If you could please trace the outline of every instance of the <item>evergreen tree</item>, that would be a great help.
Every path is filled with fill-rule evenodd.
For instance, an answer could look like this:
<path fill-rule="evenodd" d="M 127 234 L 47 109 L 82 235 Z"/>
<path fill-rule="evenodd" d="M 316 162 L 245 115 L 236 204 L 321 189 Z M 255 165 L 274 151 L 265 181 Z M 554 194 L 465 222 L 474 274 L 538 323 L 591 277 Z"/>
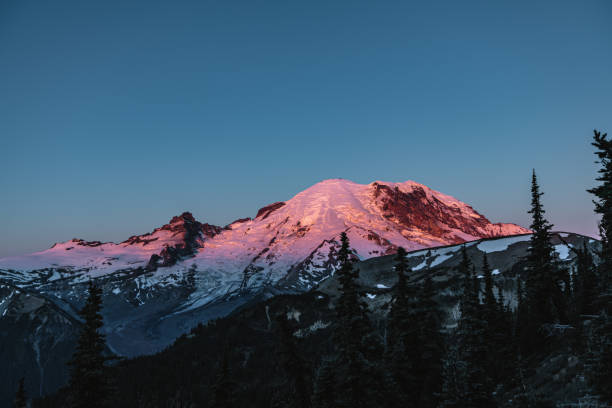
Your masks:
<path fill-rule="evenodd" d="M 563 267 L 558 269 L 559 282 L 562 288 L 562 301 L 561 303 L 563 311 L 563 323 L 568 323 L 570 314 L 575 300 L 574 297 L 574 293 L 572 285 L 572 279 L 569 267 Z"/>
<path fill-rule="evenodd" d="M 604 402 L 612 403 L 612 343 L 610 337 L 610 320 L 607 316 L 601 319 L 598 326 L 595 330 L 595 337 L 593 340 L 593 348 L 591 356 L 592 368 L 589 376 L 598 393 Z"/>
<path fill-rule="evenodd" d="M 468 278 L 471 276 L 471 272 L 472 264 L 467 254 L 467 250 L 464 244 L 461 248 L 461 252 L 462 258 L 459 265 L 458 264 L 457 270 L 462 278 L 463 279 L 463 283 L 467 282 L 466 278 Z"/>
<path fill-rule="evenodd" d="M 465 287 L 470 291 L 463 298 L 462 313 L 458 328 L 460 351 L 460 358 L 465 362 L 465 375 L 463 380 L 465 384 L 464 406 L 477 408 L 492 407 L 497 406 L 492 396 L 493 388 L 493 383 L 487 370 L 487 360 L 488 348 L 485 342 L 487 327 L 483 315 L 483 309 L 480 304 L 479 297 L 479 282 L 474 273 L 467 277 Z"/>
<path fill-rule="evenodd" d="M 595 272 L 595 265 L 591 254 L 585 241 L 580 249 L 575 250 L 576 256 L 576 268 L 573 281 L 574 283 L 574 294 L 577 315 L 595 315 L 598 311 L 595 306 L 595 302 L 597 295 L 597 276 Z"/>
<path fill-rule="evenodd" d="M 600 295 L 598 301 L 601 312 L 596 326 L 594 342 L 596 346 L 593 351 L 594 363 L 594 371 L 591 376 L 594 384 L 604 401 L 612 403 L 612 140 L 608 139 L 607 135 L 595 130 L 592 144 L 596 149 L 595 153 L 599 160 L 600 167 L 598 171 L 599 175 L 597 179 L 601 184 L 587 191 L 596 196 L 595 205 L 595 212 L 601 216 L 599 227 L 601 239 L 601 248 L 599 252 L 600 263 L 597 267 L 597 273 L 599 277 Z"/>
<path fill-rule="evenodd" d="M 499 364 L 495 372 L 495 379 L 496 383 L 510 388 L 515 386 L 514 379 L 514 373 L 516 368 L 515 363 L 519 351 L 518 344 L 514 335 L 514 316 L 512 308 L 506 303 L 501 286 L 498 286 L 498 303 L 499 317 L 497 320 L 497 325 L 495 335 L 495 343 L 499 345 L 496 355 Z"/>
<path fill-rule="evenodd" d="M 443 363 L 442 372 L 443 381 L 442 382 L 442 391 L 439 403 L 439 408 L 470 408 L 465 405 L 466 386 L 465 377 L 466 366 L 465 368 L 465 362 L 460 359 L 458 342 L 456 338 L 456 333 L 453 333 L 446 343 L 448 345 Z"/>
<path fill-rule="evenodd" d="M 418 408 L 434 408 L 438 406 L 441 392 L 443 364 L 442 366 L 442 359 L 444 352 L 444 339 L 441 333 L 441 318 L 438 305 L 434 299 L 435 293 L 432 278 L 428 275 L 425 279 L 422 290 L 418 292 L 417 301 L 417 313 L 419 324 L 420 359 L 418 372 L 419 374 L 419 391 Z"/>
<path fill-rule="evenodd" d="M 598 269 L 602 286 L 602 291 L 608 291 L 612 282 L 612 174 L 612 140 L 607 138 L 607 134 L 595 130 L 592 144 L 596 149 L 595 153 L 599 160 L 600 168 L 597 172 L 601 175 L 595 180 L 602 182 L 600 185 L 588 190 L 589 193 L 593 194 L 596 198 L 594 201 L 595 207 L 595 212 L 601 216 L 599 227 L 601 239 L 600 264 Z"/>
<path fill-rule="evenodd" d="M 88 297 L 83 308 L 79 313 L 84 322 L 78 341 L 76 350 L 70 362 L 70 399 L 73 406 L 79 408 L 92 408 L 103 407 L 107 405 L 110 397 L 110 389 L 108 380 L 105 374 L 105 362 L 109 359 L 104 354 L 106 347 L 105 336 L 99 331 L 103 326 L 103 319 L 100 313 L 102 306 L 102 290 L 90 281 L 88 289 Z"/>
<path fill-rule="evenodd" d="M 230 408 L 234 407 L 234 395 L 235 385 L 232 380 L 229 368 L 229 347 L 226 345 L 222 356 L 215 381 L 211 388 L 212 393 L 212 398 L 210 404 L 210 408 Z"/>
<path fill-rule="evenodd" d="M 509 375 L 507 385 L 511 387 L 518 387 L 522 399 L 525 399 L 527 390 L 524 377 L 523 354 L 528 351 L 531 343 L 531 337 L 528 330 L 529 324 L 529 319 L 527 307 L 525 300 L 524 285 L 522 277 L 517 273 L 516 282 L 516 306 L 513 315 L 511 311 L 511 328 L 509 350 L 511 354 L 511 359 L 508 363 Z M 522 405 L 516 404 L 519 406 L 528 406 Z"/>
<path fill-rule="evenodd" d="M 353 263 L 351 256 L 350 244 L 347 235 L 343 232 L 341 235 L 341 247 L 338 253 L 338 259 L 340 266 L 338 273 L 338 280 L 340 284 L 340 296 L 336 305 L 336 309 L 339 321 L 338 328 L 335 335 L 338 346 L 341 353 L 349 354 L 360 351 L 360 352 L 369 351 L 364 349 L 362 341 L 365 337 L 369 337 L 371 333 L 371 329 L 367 315 L 367 306 L 363 301 L 356 282 L 359 276 L 359 271 L 353 268 Z"/>
<path fill-rule="evenodd" d="M 419 390 L 417 366 L 420 359 L 419 328 L 419 323 L 408 284 L 406 274 L 409 270 L 406 261 L 406 251 L 400 246 L 395 259 L 395 270 L 399 279 L 394 289 L 388 317 L 387 352 L 387 362 L 393 383 L 397 388 L 395 399 L 398 404 L 410 406 L 416 402 L 416 396 Z"/>
<path fill-rule="evenodd" d="M 504 361 L 506 351 L 507 339 L 505 315 L 504 307 L 495 296 L 493 283 L 492 272 L 485 252 L 483 256 L 482 274 L 485 285 L 484 296 L 482 310 L 485 327 L 485 337 L 484 341 L 487 347 L 487 360 L 486 367 L 487 375 L 496 383 L 502 380 L 506 374 Z"/>
<path fill-rule="evenodd" d="M 349 242 L 347 235 L 343 232 L 341 236 L 341 247 L 338 254 L 340 266 L 338 273 L 340 285 L 340 295 L 336 307 L 338 322 L 334 337 L 338 353 L 336 364 L 336 373 L 341 372 L 336 376 L 337 392 L 336 406 L 353 408 L 374 406 L 381 397 L 377 393 L 382 387 L 380 373 L 377 369 L 377 359 L 381 357 L 382 351 L 371 326 L 367 314 L 367 307 L 361 298 L 356 282 L 359 272 L 353 268 Z"/>
<path fill-rule="evenodd" d="M 435 294 L 431 277 L 427 276 L 422 287 L 417 290 L 408 285 L 406 273 L 410 271 L 406 262 L 406 251 L 399 247 L 396 258 L 395 270 L 398 275 L 398 281 L 393 290 L 393 296 L 388 317 L 388 338 L 386 354 L 386 362 L 392 378 L 391 384 L 392 404 L 396 406 L 425 408 L 437 406 L 440 393 L 443 348 L 444 344 L 440 331 L 440 317 L 437 304 L 434 299 Z"/>
<path fill-rule="evenodd" d="M 466 247 L 462 247 L 462 259 L 458 267 L 458 271 L 463 277 L 463 292 L 460 299 L 461 316 L 458 323 L 458 328 L 450 341 L 457 344 L 450 347 L 444 366 L 443 396 L 440 405 L 445 408 L 489 408 L 497 406 L 492 394 L 493 388 L 493 383 L 486 370 L 487 360 L 487 346 L 485 342 L 486 332 L 486 323 L 483 317 L 483 309 L 480 304 L 480 285 L 477 278 L 473 272 L 473 266 L 467 255 Z"/>
<path fill-rule="evenodd" d="M 532 223 L 530 227 L 533 231 L 526 260 L 528 272 L 526 284 L 526 298 L 530 322 L 530 331 L 532 335 L 536 334 L 542 324 L 555 322 L 564 319 L 563 298 L 557 282 L 559 277 L 554 258 L 554 249 L 551 243 L 551 236 L 550 231 L 552 227 L 544 217 L 544 211 L 541 201 L 541 194 L 534 170 L 532 178 L 531 194 L 532 198 L 530 214 L 532 215 Z"/>
<path fill-rule="evenodd" d="M 300 355 L 296 341 L 291 329 L 286 313 L 281 313 L 277 316 L 277 320 L 279 331 L 280 343 L 278 353 L 279 361 L 286 375 L 289 382 L 289 386 L 286 392 L 289 396 L 288 401 L 283 405 L 287 408 L 309 408 L 310 402 L 307 375 L 308 368 L 306 360 Z"/>
<path fill-rule="evenodd" d="M 484 300 L 484 313 L 488 324 L 492 323 L 492 320 L 496 318 L 499 310 L 499 305 L 494 293 L 494 288 L 493 283 L 492 272 L 488 262 L 486 251 L 483 255 L 482 275 L 485 283 Z"/>
<path fill-rule="evenodd" d="M 15 395 L 14 404 L 14 408 L 26 408 L 27 406 L 27 395 L 25 389 L 24 382 L 24 378 L 21 378 L 19 381 L 18 389 Z"/>
<path fill-rule="evenodd" d="M 524 285 L 522 277 L 517 275 L 516 283 L 517 287 L 516 292 L 516 299 L 517 305 L 514 314 L 514 334 L 515 342 L 518 347 L 518 351 L 525 354 L 528 350 L 531 342 L 531 338 L 528 329 L 530 327 L 527 306 L 525 298 Z"/>

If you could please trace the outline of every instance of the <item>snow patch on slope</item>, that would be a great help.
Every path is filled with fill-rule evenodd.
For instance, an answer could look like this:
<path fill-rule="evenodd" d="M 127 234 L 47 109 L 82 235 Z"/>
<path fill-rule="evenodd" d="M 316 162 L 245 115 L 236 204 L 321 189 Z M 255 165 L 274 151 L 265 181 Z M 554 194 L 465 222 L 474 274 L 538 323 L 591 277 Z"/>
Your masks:
<path fill-rule="evenodd" d="M 497 252 L 506 250 L 509 246 L 519 242 L 530 241 L 530 235 L 522 235 L 520 236 L 516 236 L 484 241 L 480 242 L 477 246 L 478 250 L 488 253 Z"/>

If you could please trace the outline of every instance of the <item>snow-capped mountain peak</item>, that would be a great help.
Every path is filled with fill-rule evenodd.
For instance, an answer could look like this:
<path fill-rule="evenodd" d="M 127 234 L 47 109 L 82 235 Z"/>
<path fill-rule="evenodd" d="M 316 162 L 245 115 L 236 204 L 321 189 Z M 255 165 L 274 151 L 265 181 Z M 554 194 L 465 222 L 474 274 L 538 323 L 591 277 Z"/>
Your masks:
<path fill-rule="evenodd" d="M 347 232 L 356 258 L 365 259 L 395 252 L 399 245 L 409 250 L 459 243 L 482 238 L 528 233 L 527 229 L 511 224 L 494 224 L 465 203 L 413 181 L 394 183 L 378 181 L 363 185 L 342 179 L 330 179 L 315 184 L 286 201 L 279 201 L 261 208 L 253 218 L 242 218 L 223 228 L 199 222 L 188 212 L 171 219 L 169 223 L 146 234 L 133 236 L 118 244 L 73 240 L 55 245 L 48 250 L 24 256 L 0 259 L 0 274 L 8 275 L 23 282 L 34 282 L 42 276 L 47 281 L 69 278 L 81 283 L 85 279 L 108 276 L 120 270 L 146 275 L 146 286 L 191 284 L 193 290 L 186 308 L 197 307 L 227 293 L 274 285 L 291 290 L 303 290 L 311 287 L 334 272 L 340 232 Z"/>

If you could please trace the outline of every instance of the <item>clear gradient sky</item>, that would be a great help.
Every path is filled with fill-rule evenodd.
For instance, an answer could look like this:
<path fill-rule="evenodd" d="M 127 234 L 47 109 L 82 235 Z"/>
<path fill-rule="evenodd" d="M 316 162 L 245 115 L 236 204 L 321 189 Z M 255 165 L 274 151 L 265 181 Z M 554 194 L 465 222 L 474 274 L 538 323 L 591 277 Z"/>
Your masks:
<path fill-rule="evenodd" d="M 547 215 L 557 228 L 595 235 L 596 221 L 586 189 L 594 183 L 596 167 L 589 141 L 593 127 L 612 132 L 612 3 L 608 1 L 337 1 L 45 1 L 3 0 L 0 7 L 0 256 L 36 251 L 71 238 L 121 241 L 133 234 L 146 233 L 186 209 L 203 222 L 224 225 L 239 217 L 254 216 L 259 207 L 288 198 L 322 179 L 342 177 L 358 182 L 415 180 L 464 201 L 491 219 L 528 225 L 529 182 L 532 166 L 539 173 Z"/>

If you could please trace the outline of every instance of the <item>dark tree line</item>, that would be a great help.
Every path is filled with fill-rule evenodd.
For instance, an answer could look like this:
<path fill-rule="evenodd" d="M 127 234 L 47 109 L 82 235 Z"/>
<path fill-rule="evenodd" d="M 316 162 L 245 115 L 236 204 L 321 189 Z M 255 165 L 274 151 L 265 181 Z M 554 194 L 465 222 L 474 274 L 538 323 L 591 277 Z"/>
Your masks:
<path fill-rule="evenodd" d="M 79 313 L 84 322 L 78 341 L 76 350 L 69 364 L 70 368 L 70 406 L 77 408 L 95 408 L 107 406 L 111 391 L 108 377 L 105 374 L 105 363 L 109 360 L 104 354 L 106 350 L 105 336 L 100 331 L 103 325 L 103 321 L 101 313 L 102 305 L 102 289 L 90 282 L 88 289 L 88 297 L 84 307 Z"/>
<path fill-rule="evenodd" d="M 573 249 L 576 255 L 576 267 L 572 274 L 556 261 L 551 231 L 552 225 L 547 221 L 541 199 L 542 193 L 534 170 L 532 176 L 530 213 L 532 217 L 530 243 L 524 272 L 517 277 L 516 306 L 513 310 L 505 305 L 501 290 L 495 291 L 491 271 L 485 253 L 479 278 L 465 248 L 458 270 L 463 279 L 460 307 L 461 315 L 457 327 L 448 337 L 443 372 L 443 387 L 440 406 L 457 408 L 468 407 L 493 407 L 508 401 L 500 401 L 500 395 L 511 395 L 511 406 L 526 407 L 545 407 L 553 404 L 544 397 L 537 395 L 526 380 L 528 361 L 539 361 L 550 351 L 547 344 L 554 329 L 573 329 L 578 335 L 576 352 L 581 352 L 583 359 L 592 362 L 587 367 L 587 374 L 594 389 L 604 402 L 612 403 L 612 247 L 609 242 L 612 235 L 612 143 L 605 134 L 595 131 L 593 142 L 600 165 L 598 181 L 602 184 L 588 191 L 595 195 L 595 210 L 600 216 L 601 249 L 592 254 L 585 242 L 582 248 Z M 586 350 L 580 348 L 587 343 Z"/>
<path fill-rule="evenodd" d="M 592 275 L 597 277 L 598 287 L 594 288 L 583 280 L 582 289 L 585 295 L 597 290 L 599 294 L 593 305 L 593 300 L 582 299 L 581 304 L 585 307 L 585 311 L 598 313 L 598 317 L 596 327 L 591 345 L 591 355 L 593 363 L 591 378 L 597 390 L 607 402 L 612 402 L 612 140 L 605 135 L 595 130 L 593 142 L 600 167 L 598 180 L 601 184 L 587 191 L 595 196 L 595 211 L 600 217 L 599 228 L 601 239 L 601 249 L 596 255 L 599 259 L 598 266 L 593 266 L 592 259 L 588 254 L 584 254 L 583 271 L 587 278 Z"/>
<path fill-rule="evenodd" d="M 443 346 L 438 307 L 433 299 L 434 293 L 431 279 L 426 279 L 420 287 L 413 287 L 408 284 L 409 269 L 406 262 L 406 250 L 398 248 L 395 269 L 399 279 L 394 288 L 384 336 L 373 327 L 357 284 L 358 272 L 351 263 L 349 241 L 344 232 L 341 236 L 342 247 L 339 252 L 339 270 L 340 294 L 336 307 L 338 324 L 334 334 L 335 352 L 323 360 L 318 370 L 313 401 L 313 406 L 318 408 L 329 407 L 438 407 L 441 389 Z"/>

